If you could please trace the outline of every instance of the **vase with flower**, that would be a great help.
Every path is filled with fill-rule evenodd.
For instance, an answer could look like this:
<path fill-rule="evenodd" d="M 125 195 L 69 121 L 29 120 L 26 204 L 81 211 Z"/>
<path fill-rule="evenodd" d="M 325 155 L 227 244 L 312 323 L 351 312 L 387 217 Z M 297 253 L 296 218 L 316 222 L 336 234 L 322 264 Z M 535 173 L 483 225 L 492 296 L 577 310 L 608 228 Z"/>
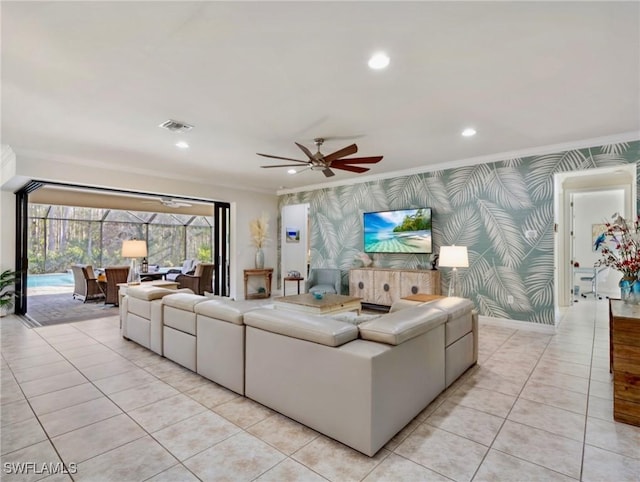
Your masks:
<path fill-rule="evenodd" d="M 603 236 L 611 242 L 602 244 L 601 251 L 602 257 L 598 265 L 610 267 L 620 272 L 622 277 L 619 283 L 622 300 L 633 303 L 640 303 L 640 281 L 638 277 L 640 270 L 640 217 L 636 217 L 636 221 L 630 222 L 617 213 L 612 216 L 613 221 L 605 224 L 606 230 Z"/>
<path fill-rule="evenodd" d="M 267 214 L 263 212 L 262 217 L 251 220 L 249 225 L 252 245 L 256 248 L 255 259 L 255 269 L 264 269 L 264 253 L 263 248 L 268 241 L 268 237 L 269 219 Z"/>

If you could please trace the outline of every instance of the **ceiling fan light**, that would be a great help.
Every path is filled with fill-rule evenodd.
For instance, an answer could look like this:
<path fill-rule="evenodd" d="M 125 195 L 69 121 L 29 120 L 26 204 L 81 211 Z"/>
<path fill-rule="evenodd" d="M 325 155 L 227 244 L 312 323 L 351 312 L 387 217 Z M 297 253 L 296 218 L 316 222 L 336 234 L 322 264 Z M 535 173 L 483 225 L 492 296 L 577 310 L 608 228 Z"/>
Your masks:
<path fill-rule="evenodd" d="M 390 64 L 390 59 L 384 52 L 380 52 L 375 54 L 369 59 L 368 64 L 369 67 L 374 70 L 380 70 L 385 68 Z"/>
<path fill-rule="evenodd" d="M 180 141 L 175 144 L 176 146 L 177 147 L 181 149 L 185 149 L 189 148 L 189 144 L 187 142 L 183 141 Z"/>
<path fill-rule="evenodd" d="M 294 168 L 290 169 L 286 172 L 291 175 L 293 174 L 296 174 L 297 173 L 296 169 L 292 169 Z"/>

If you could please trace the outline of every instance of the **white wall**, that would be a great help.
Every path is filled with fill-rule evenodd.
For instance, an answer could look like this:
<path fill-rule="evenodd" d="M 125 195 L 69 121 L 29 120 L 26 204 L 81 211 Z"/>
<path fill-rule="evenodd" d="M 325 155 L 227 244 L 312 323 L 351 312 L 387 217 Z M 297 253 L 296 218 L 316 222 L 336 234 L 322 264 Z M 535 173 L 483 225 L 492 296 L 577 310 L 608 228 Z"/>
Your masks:
<path fill-rule="evenodd" d="M 276 220 L 278 215 L 277 196 L 273 194 L 253 192 L 222 185 L 213 185 L 217 180 L 211 183 L 172 177 L 162 177 L 160 173 L 125 172 L 61 162 L 49 161 L 18 156 L 16 162 L 6 161 L 4 154 L 0 182 L 2 192 L 0 209 L 2 214 L 1 227 L 0 265 L 5 269 L 14 268 L 15 244 L 15 199 L 14 192 L 33 179 L 68 183 L 92 187 L 102 187 L 150 193 L 192 197 L 201 199 L 222 201 L 231 203 L 231 251 L 230 255 L 231 271 L 231 297 L 243 298 L 243 268 L 254 268 L 255 252 L 249 241 L 249 221 L 265 212 L 273 221 L 270 226 L 270 239 L 275 240 L 277 235 Z M 266 266 L 274 266 L 277 260 L 275 241 L 265 248 Z"/>
<path fill-rule="evenodd" d="M 281 244 L 282 279 L 286 276 L 288 271 L 295 270 L 299 272 L 306 279 L 307 261 L 308 237 L 308 224 L 309 204 L 299 204 L 283 206 L 282 211 Z M 286 242 L 286 232 L 287 228 L 294 228 L 300 230 L 300 239 L 298 243 Z M 290 289 L 289 294 L 295 294 L 294 290 L 297 288 L 294 282 L 289 282 L 287 289 Z M 301 293 L 304 292 L 304 286 L 302 281 L 300 285 Z M 284 280 L 280 285 L 284 287 Z"/>
<path fill-rule="evenodd" d="M 573 258 L 580 263 L 580 267 L 591 267 L 602 258 L 601 251 L 593 251 L 592 230 L 593 224 L 603 224 L 610 221 L 613 213 L 625 213 L 625 193 L 623 189 L 610 189 L 595 191 L 573 193 L 574 233 L 574 239 Z M 619 294 L 618 283 L 620 276 L 618 272 L 611 270 L 605 281 L 599 280 L 599 292 L 611 296 Z M 584 292 L 589 286 L 582 283 L 579 288 Z"/>

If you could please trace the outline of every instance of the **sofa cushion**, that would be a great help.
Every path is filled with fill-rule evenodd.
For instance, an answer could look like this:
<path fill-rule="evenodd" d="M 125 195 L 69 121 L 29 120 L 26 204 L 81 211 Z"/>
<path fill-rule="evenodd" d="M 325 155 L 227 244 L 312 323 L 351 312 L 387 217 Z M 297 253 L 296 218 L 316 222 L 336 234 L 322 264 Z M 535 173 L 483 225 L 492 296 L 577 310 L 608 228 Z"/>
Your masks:
<path fill-rule="evenodd" d="M 176 293 L 163 297 L 163 304 L 179 309 L 186 311 L 194 312 L 194 307 L 199 303 L 206 301 L 207 299 L 203 296 L 187 293 Z"/>
<path fill-rule="evenodd" d="M 244 324 L 267 331 L 320 344 L 334 347 L 342 345 L 358 338 L 358 328 L 350 324 L 319 316 L 297 312 L 282 310 L 257 309 L 246 313 L 244 317 Z"/>
<path fill-rule="evenodd" d="M 127 295 L 141 300 L 145 300 L 149 301 L 158 299 L 162 298 L 167 295 L 175 293 L 175 291 L 160 287 L 150 286 L 139 286 L 135 287 L 127 287 Z"/>
<path fill-rule="evenodd" d="M 260 306 L 249 302 L 236 302 L 230 301 L 226 302 L 222 302 L 218 300 L 209 300 L 196 305 L 194 309 L 196 314 L 219 320 L 226 321 L 239 325 L 244 325 L 244 315 L 246 312 L 260 308 Z"/>
<path fill-rule="evenodd" d="M 418 336 L 446 322 L 448 316 L 443 311 L 429 307 L 421 306 L 415 306 L 384 315 L 374 320 L 363 323 L 358 326 L 361 338 L 368 340 L 386 343 L 392 345 L 398 345 L 410 339 Z"/>
<path fill-rule="evenodd" d="M 135 314 L 150 321 L 151 318 L 152 308 L 151 308 L 153 304 L 161 304 L 161 299 L 151 300 L 147 301 L 147 300 L 140 299 L 133 297 L 128 298 L 127 312 Z"/>

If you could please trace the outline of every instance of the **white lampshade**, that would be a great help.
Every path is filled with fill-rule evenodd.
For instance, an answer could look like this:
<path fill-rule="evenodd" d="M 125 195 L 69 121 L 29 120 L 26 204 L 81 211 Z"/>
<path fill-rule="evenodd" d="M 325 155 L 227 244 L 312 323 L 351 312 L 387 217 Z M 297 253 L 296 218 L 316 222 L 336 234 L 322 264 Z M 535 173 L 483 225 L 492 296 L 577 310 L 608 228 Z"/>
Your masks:
<path fill-rule="evenodd" d="M 124 240 L 122 244 L 122 257 L 127 258 L 138 258 L 147 256 L 147 248 L 146 241 L 142 240 Z"/>
<path fill-rule="evenodd" d="M 444 267 L 460 268 L 469 266 L 467 247 L 465 246 L 443 246 L 440 248 L 439 261 L 439 266 Z"/>

